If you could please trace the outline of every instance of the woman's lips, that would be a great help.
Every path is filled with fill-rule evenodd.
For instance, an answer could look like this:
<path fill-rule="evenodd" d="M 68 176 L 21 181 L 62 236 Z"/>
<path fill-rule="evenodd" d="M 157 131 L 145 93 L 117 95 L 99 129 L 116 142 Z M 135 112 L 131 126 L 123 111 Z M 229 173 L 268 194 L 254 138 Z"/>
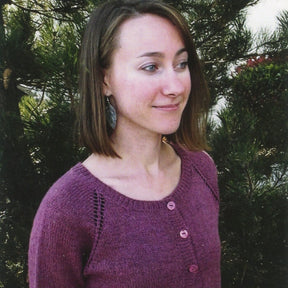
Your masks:
<path fill-rule="evenodd" d="M 179 106 L 178 102 L 177 104 L 160 105 L 156 105 L 152 107 L 156 109 L 158 110 L 167 111 L 173 111 L 178 110 Z"/>

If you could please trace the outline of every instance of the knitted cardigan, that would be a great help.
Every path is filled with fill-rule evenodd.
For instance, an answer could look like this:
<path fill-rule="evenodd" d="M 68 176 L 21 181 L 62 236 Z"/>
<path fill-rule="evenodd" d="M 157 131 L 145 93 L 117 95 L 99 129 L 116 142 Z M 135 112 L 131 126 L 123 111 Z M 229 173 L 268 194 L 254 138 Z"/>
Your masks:
<path fill-rule="evenodd" d="M 29 255 L 29 282 L 31 288 L 78 288 L 82 287 L 89 288 L 122 288 L 179 288 L 183 287 L 204 288 L 220 288 L 220 243 L 218 233 L 218 211 L 219 205 L 216 168 L 211 158 L 204 152 L 189 152 L 175 145 L 174 149 L 181 158 L 181 178 L 175 190 L 167 197 L 159 201 L 142 201 L 131 199 L 119 193 L 96 178 L 80 163 L 73 167 L 52 186 L 42 201 L 35 218 L 30 238 Z"/>

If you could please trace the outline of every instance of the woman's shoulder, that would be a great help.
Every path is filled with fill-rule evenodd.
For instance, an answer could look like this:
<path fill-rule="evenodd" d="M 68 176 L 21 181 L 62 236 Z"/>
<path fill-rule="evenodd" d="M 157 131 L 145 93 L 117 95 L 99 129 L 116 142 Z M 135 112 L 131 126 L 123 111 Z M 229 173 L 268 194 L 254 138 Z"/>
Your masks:
<path fill-rule="evenodd" d="M 192 171 L 196 171 L 207 185 L 213 193 L 214 197 L 219 201 L 218 178 L 218 174 L 216 166 L 211 156 L 205 151 L 192 151 L 188 150 L 181 146 L 177 145 L 173 145 L 174 149 L 181 159 L 182 163 L 182 169 Z"/>
<path fill-rule="evenodd" d="M 82 167 L 81 163 L 77 163 L 76 165 L 71 168 L 64 174 L 57 179 L 51 186 L 45 196 L 45 198 L 53 198 L 58 197 L 56 198 L 62 197 L 66 200 L 70 200 L 67 198 L 73 197 L 74 194 L 80 194 L 79 188 L 84 189 L 86 185 L 82 185 L 85 183 L 85 175 L 83 175 L 82 171 Z"/>
<path fill-rule="evenodd" d="M 191 151 L 182 146 L 174 144 L 172 144 L 172 145 L 176 152 L 178 154 L 182 161 L 186 161 L 188 165 L 194 164 L 200 167 L 202 167 L 202 169 L 209 169 L 216 170 L 216 166 L 213 159 L 212 158 L 207 152 L 203 150 L 197 151 Z"/>
<path fill-rule="evenodd" d="M 47 192 L 41 202 L 39 209 L 40 210 L 51 213 L 55 213 L 64 215 L 73 213 L 78 216 L 83 212 L 87 212 L 92 209 L 91 203 L 93 202 L 93 195 L 96 188 L 97 190 L 97 181 L 89 173 L 81 163 L 79 163 L 74 166 L 57 180 L 54 183 Z"/>

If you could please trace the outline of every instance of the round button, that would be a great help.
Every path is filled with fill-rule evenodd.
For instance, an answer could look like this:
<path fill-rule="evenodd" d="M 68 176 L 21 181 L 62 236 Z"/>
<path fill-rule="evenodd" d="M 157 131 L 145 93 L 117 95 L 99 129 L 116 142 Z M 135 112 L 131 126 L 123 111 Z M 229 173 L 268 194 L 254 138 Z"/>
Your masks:
<path fill-rule="evenodd" d="M 172 211 L 173 210 L 174 210 L 176 206 L 174 201 L 170 201 L 169 203 L 168 201 L 167 208 Z"/>
<path fill-rule="evenodd" d="M 181 230 L 180 233 L 180 237 L 185 239 L 186 238 L 188 237 L 188 231 L 186 230 Z"/>
<path fill-rule="evenodd" d="M 189 270 L 189 272 L 193 273 L 197 273 L 199 269 L 199 267 L 197 265 L 193 264 L 194 265 L 190 265 Z"/>

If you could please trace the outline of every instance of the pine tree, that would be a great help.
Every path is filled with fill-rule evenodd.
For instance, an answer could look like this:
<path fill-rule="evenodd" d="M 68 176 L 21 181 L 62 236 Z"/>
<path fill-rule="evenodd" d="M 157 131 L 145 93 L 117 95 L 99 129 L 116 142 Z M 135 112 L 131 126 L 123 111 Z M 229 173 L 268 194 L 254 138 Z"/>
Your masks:
<path fill-rule="evenodd" d="M 287 47 L 282 41 L 284 49 L 279 51 L 274 51 L 274 57 L 266 54 L 248 59 L 246 63 L 237 68 L 232 80 L 230 93 L 226 95 L 226 108 L 221 111 L 219 115 L 222 124 L 212 132 L 211 139 L 213 150 L 213 155 L 219 170 L 219 184 L 222 197 L 221 222 L 221 231 L 223 247 L 223 287 L 274 287 L 276 282 L 278 288 L 287 287 L 287 276 L 288 269 L 286 256 L 287 254 L 287 236 L 286 232 L 288 227 L 287 215 L 288 177 L 288 119 L 287 115 L 288 105 L 288 59 L 281 56 Z"/>

